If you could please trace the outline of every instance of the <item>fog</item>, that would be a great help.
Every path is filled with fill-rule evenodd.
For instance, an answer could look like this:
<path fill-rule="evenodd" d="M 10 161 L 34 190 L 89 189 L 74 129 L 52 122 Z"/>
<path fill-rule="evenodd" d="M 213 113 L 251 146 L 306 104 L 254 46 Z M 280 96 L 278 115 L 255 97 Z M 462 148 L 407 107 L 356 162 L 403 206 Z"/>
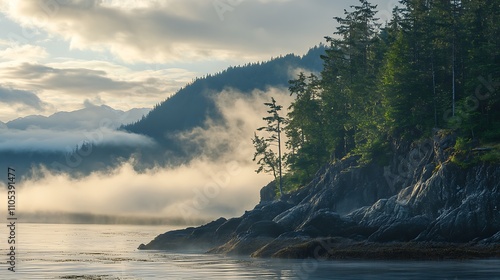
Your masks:
<path fill-rule="evenodd" d="M 76 111 L 68 112 L 59 112 L 48 117 L 34 115 L 14 120 L 0 126 L 0 152 L 6 151 L 23 153 L 24 152 L 70 152 L 74 150 L 76 146 L 80 146 L 84 143 L 93 143 L 97 145 L 101 145 L 135 147 L 154 146 L 154 141 L 145 136 L 116 130 L 120 125 L 137 121 L 150 110 L 148 109 L 133 109 L 125 112 L 120 110 L 116 110 L 107 106 L 100 106 L 93 104 L 88 100 L 83 103 L 84 108 Z"/>
<path fill-rule="evenodd" d="M 229 217 L 241 215 L 245 210 L 252 209 L 259 200 L 259 190 L 273 179 L 270 175 L 255 174 L 256 163 L 252 161 L 253 151 L 251 139 L 257 127 L 266 125 L 262 118 L 266 115 L 267 107 L 262 104 L 269 101 L 272 95 L 286 109 L 292 100 L 285 89 L 273 89 L 266 92 L 255 91 L 250 95 L 227 90 L 217 95 L 216 100 L 225 121 L 221 124 L 208 120 L 206 129 L 198 128 L 178 136 L 184 141 L 201 145 L 204 154 L 184 165 L 173 168 L 156 168 L 140 173 L 134 171 L 132 160 L 123 164 L 111 172 L 96 172 L 86 177 L 77 179 L 67 175 L 54 174 L 46 170 L 42 170 L 43 177 L 27 179 L 18 183 L 18 211 L 29 213 L 42 212 L 85 213 L 97 215 L 159 217 L 190 223 L 221 217 Z"/>
<path fill-rule="evenodd" d="M 0 129 L 2 139 L 0 139 L 0 151 L 14 151 L 27 152 L 34 151 L 57 152 L 71 152 L 78 146 L 91 142 L 100 145 L 128 146 L 132 147 L 141 146 L 154 146 L 154 141 L 149 138 L 142 135 L 134 134 L 115 130 L 105 127 L 91 130 L 65 131 L 59 131 L 46 129 L 32 128 L 27 130 L 5 129 Z"/>

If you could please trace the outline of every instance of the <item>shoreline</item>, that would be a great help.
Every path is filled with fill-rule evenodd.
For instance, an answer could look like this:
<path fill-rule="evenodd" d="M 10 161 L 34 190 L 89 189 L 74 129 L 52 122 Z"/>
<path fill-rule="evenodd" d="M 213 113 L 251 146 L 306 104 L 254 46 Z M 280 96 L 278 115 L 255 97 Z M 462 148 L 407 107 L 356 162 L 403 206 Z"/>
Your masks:
<path fill-rule="evenodd" d="M 387 243 L 368 243 L 364 242 L 346 243 L 329 243 L 327 239 L 315 239 L 296 245 L 288 246 L 278 251 L 271 256 L 272 258 L 291 259 L 304 259 L 339 260 L 371 260 L 434 261 L 457 260 L 492 259 L 500 259 L 500 244 L 467 244 L 445 243 L 427 243 L 409 242 Z M 259 257 L 256 253 L 253 257 Z"/>
<path fill-rule="evenodd" d="M 424 158 L 408 181 L 399 183 L 398 187 L 391 188 L 381 174 L 392 168 L 397 171 L 397 159 L 388 167 L 373 164 L 359 167 L 358 162 L 359 158 L 355 156 L 327 165 L 316 174 L 316 178 L 307 185 L 279 199 L 272 195 L 276 187 L 273 181 L 261 189 L 261 201 L 251 210 L 247 211 L 241 216 L 228 219 L 220 218 L 202 226 L 167 232 L 159 235 L 146 245 L 142 244 L 139 249 L 183 250 L 187 248 L 204 248 L 209 253 L 233 255 L 243 255 L 262 258 L 400 260 L 414 260 L 479 259 L 500 258 L 500 211 L 496 210 L 500 202 L 499 181 L 491 178 L 500 178 L 500 166 L 492 164 L 480 164 L 464 169 L 450 162 L 441 162 L 440 158 L 450 158 L 447 154 L 452 138 L 438 135 L 432 139 L 434 157 Z"/>
<path fill-rule="evenodd" d="M 435 261 L 458 260 L 477 260 L 500 259 L 500 243 L 471 243 L 429 242 L 394 242 L 382 243 L 362 241 L 355 241 L 351 239 L 335 237 L 307 238 L 279 238 L 242 236 L 219 246 L 203 242 L 188 246 L 182 242 L 165 243 L 161 246 L 153 248 L 143 244 L 139 245 L 139 250 L 148 250 L 184 253 L 188 254 L 193 252 L 210 255 L 240 256 L 261 259 L 312 259 L 325 261 L 344 260 L 387 261 Z"/>

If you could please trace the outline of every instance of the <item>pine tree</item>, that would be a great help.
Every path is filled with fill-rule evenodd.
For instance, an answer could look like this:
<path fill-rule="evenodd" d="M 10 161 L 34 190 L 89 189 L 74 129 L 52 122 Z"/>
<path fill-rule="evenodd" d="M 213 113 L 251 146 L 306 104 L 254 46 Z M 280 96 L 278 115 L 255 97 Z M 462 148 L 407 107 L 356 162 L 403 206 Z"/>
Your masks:
<path fill-rule="evenodd" d="M 281 197 L 283 194 L 283 181 L 282 177 L 283 169 L 282 147 L 281 138 L 282 127 L 286 119 L 280 116 L 282 105 L 277 105 L 276 100 L 272 97 L 270 103 L 263 103 L 270 108 L 268 111 L 269 116 L 262 118 L 267 122 L 267 126 L 258 128 L 257 131 L 265 131 L 270 135 L 266 138 L 260 137 L 255 133 L 253 140 L 253 144 L 256 149 L 253 160 L 259 164 L 259 168 L 255 171 L 258 173 L 263 172 L 272 172 L 275 180 L 279 180 L 279 190 Z M 277 147 L 278 152 L 277 156 L 272 149 L 273 145 Z"/>
<path fill-rule="evenodd" d="M 325 38 L 332 45 L 325 58 L 325 68 L 322 73 L 324 92 L 322 97 L 326 107 L 326 111 L 331 111 L 333 119 L 327 121 L 327 123 L 338 123 L 342 126 L 337 128 L 335 133 L 344 139 L 341 153 L 337 147 L 337 154 L 346 155 L 356 147 L 368 144 L 369 140 L 377 130 L 377 120 L 380 113 L 376 109 L 381 100 L 375 91 L 375 83 L 380 67 L 380 62 L 384 52 L 383 43 L 379 35 L 380 25 L 376 16 L 376 7 L 365 0 L 361 0 L 359 6 L 351 6 L 352 12 L 345 11 L 345 18 L 336 17 L 335 19 L 339 24 L 334 38 L 330 37 Z"/>
<path fill-rule="evenodd" d="M 288 138 L 287 147 L 290 152 L 286 156 L 286 160 L 291 172 L 295 174 L 294 181 L 299 184 L 304 183 L 312 177 L 318 168 L 328 160 L 329 155 L 328 146 L 325 137 L 326 127 L 324 124 L 319 96 L 320 86 L 319 79 L 316 75 L 312 74 L 306 77 L 304 73 L 300 73 L 299 77 L 295 80 L 290 81 L 290 94 L 295 96 L 296 98 L 289 108 L 288 120 L 285 132 Z"/>

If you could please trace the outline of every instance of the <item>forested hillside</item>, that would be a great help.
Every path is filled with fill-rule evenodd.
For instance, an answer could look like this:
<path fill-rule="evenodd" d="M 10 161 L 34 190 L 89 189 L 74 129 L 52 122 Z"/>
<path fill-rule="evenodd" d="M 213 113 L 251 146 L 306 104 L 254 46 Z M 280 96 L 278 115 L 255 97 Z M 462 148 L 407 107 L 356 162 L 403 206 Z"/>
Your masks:
<path fill-rule="evenodd" d="M 153 138 L 160 143 L 170 147 L 173 143 L 164 135 L 187 130 L 203 125 L 207 117 L 217 119 L 218 113 L 213 99 L 216 94 L 226 89 L 233 89 L 240 92 L 249 93 L 254 90 L 264 90 L 268 87 L 287 87 L 293 71 L 297 69 L 302 69 L 319 72 L 322 68 L 322 62 L 320 57 L 325 51 L 324 45 L 310 49 L 303 57 L 291 54 L 264 62 L 249 64 L 242 66 L 231 67 L 219 73 L 200 78 L 182 88 L 173 96 L 157 105 L 146 117 L 135 123 L 122 127 L 131 132 L 147 135 Z"/>
<path fill-rule="evenodd" d="M 301 75 L 291 82 L 290 91 L 296 98 L 292 105 L 284 131 L 289 139 L 286 144 L 290 152 L 282 161 L 287 163 L 293 182 L 306 183 L 322 165 L 331 160 L 339 159 L 351 154 L 360 154 L 363 162 L 379 161 L 383 164 L 394 149 L 393 144 L 402 140 L 411 142 L 431 135 L 433 128 L 454 130 L 460 135 L 454 160 L 462 164 L 468 164 L 471 149 L 483 145 L 488 147 L 478 160 L 499 161 L 500 153 L 495 143 L 500 141 L 500 104 L 498 99 L 500 88 L 500 0 L 455 0 L 449 1 L 401 0 L 399 7 L 394 9 L 391 21 L 381 25 L 377 16 L 377 8 L 366 0 L 361 0 L 359 4 L 347 9 L 343 17 L 335 18 L 339 25 L 333 35 L 326 37 L 328 44 L 326 55 L 322 56 L 324 67 L 320 75 Z"/>

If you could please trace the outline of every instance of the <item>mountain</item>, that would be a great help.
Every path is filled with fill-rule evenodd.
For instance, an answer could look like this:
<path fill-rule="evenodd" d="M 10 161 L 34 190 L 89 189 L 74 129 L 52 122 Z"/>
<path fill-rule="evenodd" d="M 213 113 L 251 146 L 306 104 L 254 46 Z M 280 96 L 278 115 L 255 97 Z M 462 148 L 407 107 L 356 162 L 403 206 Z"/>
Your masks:
<path fill-rule="evenodd" d="M 334 163 L 323 166 L 309 184 L 278 199 L 274 196 L 276 185 L 272 182 L 261 190 L 261 201 L 257 206 L 240 217 L 227 219 L 221 218 L 203 226 L 170 232 L 159 235 L 147 245 L 141 244 L 139 249 L 180 250 L 187 248 L 200 248 L 212 253 L 239 254 L 266 257 L 332 259 L 358 258 L 379 259 L 435 259 L 500 257 L 500 164 L 480 162 L 466 167 L 451 162 L 458 135 L 437 129 L 432 138 L 412 143 L 401 141 L 394 144 L 395 153 L 390 164 L 386 166 L 373 162 L 367 165 L 359 164 L 360 156 L 351 156 Z"/>
<path fill-rule="evenodd" d="M 106 105 L 98 106 L 86 102 L 84 109 L 68 112 L 59 112 L 47 117 L 34 115 L 16 119 L 5 124 L 0 124 L 1 133 L 0 148 L 0 166 L 11 166 L 16 168 L 19 176 L 29 173 L 32 168 L 43 165 L 54 171 L 62 171 L 74 174 L 85 174 L 98 168 L 107 168 L 107 163 L 116 161 L 116 155 L 125 155 L 141 143 L 142 139 L 116 130 L 121 124 L 139 120 L 151 109 L 142 108 L 132 109 L 128 111 L 116 110 Z M 70 154 L 78 145 L 85 146 L 95 141 L 101 141 L 100 147 L 93 146 L 92 158 L 81 164 Z M 81 159 L 81 155 L 89 155 L 88 151 L 77 156 Z"/>
<path fill-rule="evenodd" d="M 296 70 L 301 69 L 308 71 L 318 72 L 323 68 L 320 56 L 326 51 L 323 45 L 310 49 L 306 55 L 300 56 L 290 54 L 265 62 L 250 64 L 243 66 L 231 67 L 217 74 L 200 78 L 180 90 L 173 96 L 156 106 L 146 117 L 135 123 L 123 127 L 126 131 L 146 135 L 167 146 L 172 145 L 172 140 L 165 137 L 165 133 L 172 133 L 189 130 L 195 127 L 203 126 L 206 118 L 217 119 L 218 113 L 213 97 L 218 93 L 228 88 L 248 94 L 255 90 L 264 90 L 270 87 L 288 87 L 288 81 L 295 78 Z"/>
<path fill-rule="evenodd" d="M 128 111 L 116 110 L 108 106 L 104 105 L 99 106 L 87 103 L 84 109 L 68 112 L 58 112 L 48 117 L 37 115 L 33 115 L 17 119 L 10 121 L 5 124 L 9 129 L 27 130 L 33 128 L 52 130 L 58 130 L 65 131 L 79 129 L 98 129 L 104 122 L 108 128 L 118 128 L 120 125 L 130 123 L 139 120 L 151 110 L 147 108 L 135 108 Z"/>

